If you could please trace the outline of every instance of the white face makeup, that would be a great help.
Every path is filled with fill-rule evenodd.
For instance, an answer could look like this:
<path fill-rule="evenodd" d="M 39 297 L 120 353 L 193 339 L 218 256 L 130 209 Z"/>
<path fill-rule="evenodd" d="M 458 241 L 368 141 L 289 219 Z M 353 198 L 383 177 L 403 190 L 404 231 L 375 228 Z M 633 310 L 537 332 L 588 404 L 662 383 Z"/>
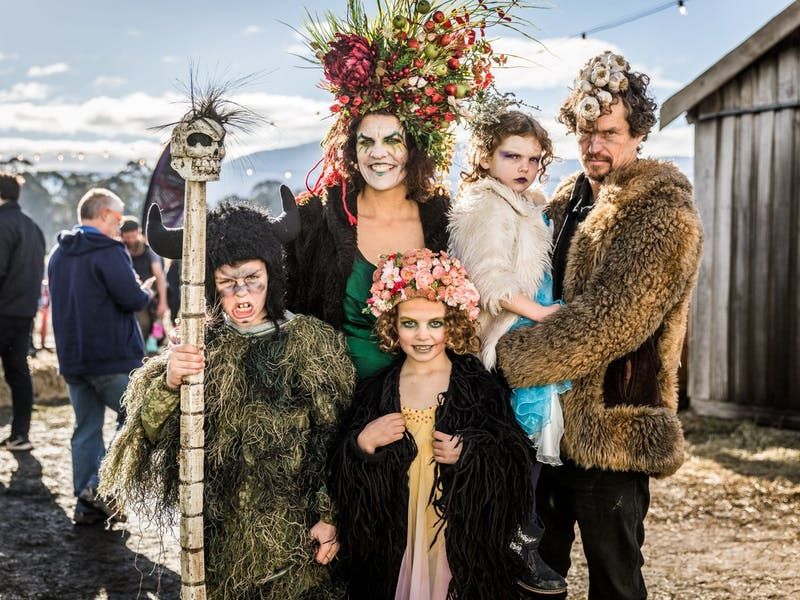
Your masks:
<path fill-rule="evenodd" d="M 408 152 L 405 142 L 405 134 L 397 117 L 389 115 L 376 115 L 366 115 L 360 124 L 357 131 L 356 148 L 358 169 L 368 186 L 378 191 L 384 191 L 392 189 L 403 183 L 406 176 L 406 165 L 408 158 Z"/>
<path fill-rule="evenodd" d="M 416 298 L 399 303 L 398 308 L 396 327 L 398 334 L 400 347 L 409 359 L 416 362 L 430 362 L 440 358 L 445 350 L 446 342 L 446 324 L 445 320 L 446 308 L 445 304 L 441 302 L 435 302 L 422 298 Z"/>
<path fill-rule="evenodd" d="M 247 328 L 255 326 L 264 322 L 266 318 L 266 304 L 268 284 L 268 276 L 266 267 L 264 262 L 260 260 L 251 260 L 235 265 L 223 265 L 214 271 L 215 286 L 220 299 L 222 309 L 233 323 L 240 327 Z"/>
<path fill-rule="evenodd" d="M 481 161 L 481 166 L 488 171 L 491 176 L 516 192 L 523 192 L 533 183 L 538 173 L 542 152 L 541 144 L 535 137 L 513 135 L 504 139 L 489 158 Z"/>

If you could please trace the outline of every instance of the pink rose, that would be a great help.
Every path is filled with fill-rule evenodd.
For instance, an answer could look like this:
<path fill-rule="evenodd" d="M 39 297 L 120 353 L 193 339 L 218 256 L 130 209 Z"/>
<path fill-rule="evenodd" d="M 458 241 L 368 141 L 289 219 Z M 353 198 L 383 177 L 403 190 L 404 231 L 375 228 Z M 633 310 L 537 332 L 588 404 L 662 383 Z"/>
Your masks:
<path fill-rule="evenodd" d="M 434 280 L 433 276 L 429 270 L 418 270 L 415 276 L 415 281 L 417 289 L 424 289 L 429 287 Z"/>

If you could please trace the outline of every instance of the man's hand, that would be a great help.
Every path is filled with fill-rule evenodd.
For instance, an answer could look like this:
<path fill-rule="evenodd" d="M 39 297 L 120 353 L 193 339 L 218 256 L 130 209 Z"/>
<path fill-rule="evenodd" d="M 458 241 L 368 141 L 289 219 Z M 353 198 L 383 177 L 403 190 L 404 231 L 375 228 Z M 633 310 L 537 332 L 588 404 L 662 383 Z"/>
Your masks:
<path fill-rule="evenodd" d="M 167 352 L 168 355 L 166 377 L 166 383 L 167 387 L 174 390 L 179 388 L 182 383 L 184 377 L 200 373 L 204 368 L 204 359 L 202 350 L 194 346 L 187 344 L 170 346 Z"/>
<path fill-rule="evenodd" d="M 340 545 L 337 538 L 337 531 L 335 526 L 320 520 L 311 528 L 309 534 L 312 541 L 316 542 L 319 546 L 314 559 L 319 563 L 325 565 L 330 563 L 336 555 L 339 549 Z"/>
<path fill-rule="evenodd" d="M 463 446 L 461 436 L 448 434 L 438 431 L 434 431 L 433 452 L 434 460 L 441 464 L 455 464 L 460 457 Z"/>
<path fill-rule="evenodd" d="M 402 439 L 405 431 L 405 419 L 401 412 L 387 414 L 368 423 L 358 436 L 357 441 L 359 448 L 364 452 L 368 454 L 374 454 L 377 449 Z"/>

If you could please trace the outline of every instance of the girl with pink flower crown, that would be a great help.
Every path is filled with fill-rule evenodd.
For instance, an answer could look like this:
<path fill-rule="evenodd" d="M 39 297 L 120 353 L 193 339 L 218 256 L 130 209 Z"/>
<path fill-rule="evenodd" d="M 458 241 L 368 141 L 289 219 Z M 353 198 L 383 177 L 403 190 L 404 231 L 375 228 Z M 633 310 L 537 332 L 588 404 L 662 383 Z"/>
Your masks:
<path fill-rule="evenodd" d="M 514 328 L 533 325 L 546 319 L 561 307 L 553 300 L 550 261 L 552 233 L 550 223 L 545 213 L 545 199 L 541 191 L 529 189 L 536 179 L 541 179 L 553 158 L 551 141 L 545 129 L 527 113 L 507 108 L 512 102 L 503 97 L 496 97 L 477 110 L 471 127 L 473 131 L 473 151 L 471 171 L 462 175 L 463 181 L 451 211 L 449 227 L 451 252 L 463 261 L 481 295 L 481 358 L 486 368 L 493 369 L 496 361 L 496 345 L 501 336 Z M 512 390 L 511 400 L 516 419 L 537 447 L 538 461 L 530 476 L 535 488 L 542 463 L 558 465 L 563 424 L 559 394 L 571 388 L 567 381 L 550 385 Z M 539 558 L 538 544 L 542 531 L 533 505 L 529 524 L 523 529 L 522 554 L 529 566 L 529 577 L 523 584 L 531 591 L 543 594 L 556 594 L 566 590 L 566 581 Z"/>
<path fill-rule="evenodd" d="M 509 390 L 472 355 L 479 347 L 476 325 L 479 295 L 457 258 L 425 249 L 384 257 L 374 274 L 367 308 L 377 317 L 376 330 L 383 350 L 400 355 L 392 365 L 358 385 L 349 418 L 345 418 L 340 443 L 331 460 L 331 490 L 338 509 L 340 541 L 351 571 L 349 598 L 376 600 L 420 600 L 521 598 L 524 590 L 517 584 L 527 568 L 512 547 L 527 517 L 533 491 L 528 474 L 535 460 L 532 447 L 514 419 L 509 402 Z"/>

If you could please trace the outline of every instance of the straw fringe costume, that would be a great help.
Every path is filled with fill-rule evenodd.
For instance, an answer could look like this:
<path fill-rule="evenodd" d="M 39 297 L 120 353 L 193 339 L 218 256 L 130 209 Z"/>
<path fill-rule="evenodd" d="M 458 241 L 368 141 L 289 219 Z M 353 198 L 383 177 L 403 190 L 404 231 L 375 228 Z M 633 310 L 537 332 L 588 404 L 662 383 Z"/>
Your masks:
<path fill-rule="evenodd" d="M 211 598 L 234 599 L 328 599 L 342 596 L 330 580 L 329 568 L 316 563 L 308 531 L 319 520 L 335 522 L 325 482 L 325 464 L 341 411 L 349 404 L 354 376 L 341 336 L 313 317 L 288 315 L 276 328 L 270 323 L 244 334 L 224 324 L 207 332 L 205 396 L 205 482 L 204 507 L 206 550 L 206 575 Z M 166 356 L 158 356 L 133 373 L 124 401 L 128 411 L 128 423 L 117 437 L 103 466 L 104 493 L 116 496 L 125 505 L 165 526 L 172 521 L 178 498 L 179 394 L 165 387 Z"/>
<path fill-rule="evenodd" d="M 419 491 L 429 495 L 441 519 L 447 558 L 452 575 L 447 598 L 459 600 L 513 598 L 521 597 L 515 582 L 525 565 L 510 547 L 520 524 L 525 522 L 533 491 L 528 476 L 534 458 L 532 446 L 516 423 L 509 407 L 508 389 L 483 368 L 476 356 L 448 354 L 453 366 L 448 390 L 442 395 L 435 413 L 435 429 L 463 436 L 463 449 L 459 460 L 453 465 L 435 463 L 427 467 L 435 470 L 433 489 Z M 417 454 L 417 445 L 407 430 L 402 440 L 378 449 L 372 456 L 360 451 L 356 438 L 367 423 L 383 415 L 400 411 L 399 380 L 403 360 L 399 360 L 390 367 L 359 385 L 349 418 L 344 419 L 340 441 L 331 461 L 331 492 L 339 510 L 339 527 L 342 549 L 351 566 L 350 598 L 357 600 L 394 600 L 409 527 L 409 468 Z"/>
<path fill-rule="evenodd" d="M 570 245 L 564 281 L 564 298 L 568 304 L 538 327 L 510 331 L 497 345 L 498 363 L 511 386 L 530 386 L 571 378 L 574 387 L 563 396 L 565 431 L 561 450 L 580 467 L 642 472 L 661 478 L 673 474 L 684 461 L 684 440 L 677 412 L 677 369 L 686 328 L 689 301 L 695 284 L 702 248 L 702 226 L 691 195 L 691 184 L 672 163 L 641 159 L 606 177 L 589 215 L 578 226 Z M 560 184 L 549 207 L 556 231 L 560 230 L 583 174 L 576 174 Z"/>

